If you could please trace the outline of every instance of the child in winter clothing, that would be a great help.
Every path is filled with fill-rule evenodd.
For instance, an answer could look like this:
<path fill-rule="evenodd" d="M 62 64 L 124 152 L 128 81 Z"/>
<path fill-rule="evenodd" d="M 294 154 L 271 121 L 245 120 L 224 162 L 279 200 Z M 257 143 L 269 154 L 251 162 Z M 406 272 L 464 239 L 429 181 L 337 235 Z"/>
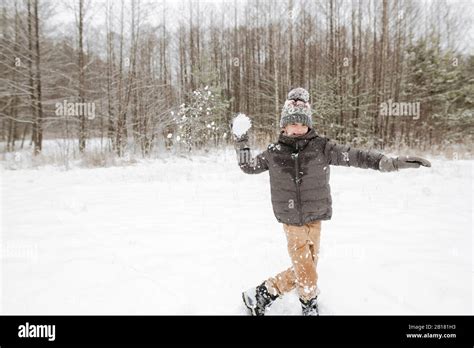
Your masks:
<path fill-rule="evenodd" d="M 406 168 L 431 167 L 430 162 L 422 158 L 407 156 L 390 158 L 376 151 L 366 151 L 335 143 L 329 139 L 318 135 L 313 128 L 311 107 L 309 103 L 309 94 L 304 88 L 296 88 L 290 91 L 283 107 L 280 124 L 282 130 L 276 143 L 270 144 L 266 150 L 252 159 L 246 133 L 236 139 L 235 145 L 241 170 L 248 174 L 257 174 L 269 170 L 272 206 L 276 218 L 283 226 L 287 238 L 288 250 L 292 264 L 290 268 L 268 279 L 258 286 L 243 293 L 243 300 L 252 315 L 264 315 L 266 310 L 278 297 L 296 288 L 301 302 L 303 315 L 318 315 L 317 298 L 319 291 L 317 285 L 318 275 L 316 270 L 320 243 L 321 220 L 331 220 L 332 212 L 332 203 L 329 183 L 330 165 L 347 166 L 390 172 Z"/>

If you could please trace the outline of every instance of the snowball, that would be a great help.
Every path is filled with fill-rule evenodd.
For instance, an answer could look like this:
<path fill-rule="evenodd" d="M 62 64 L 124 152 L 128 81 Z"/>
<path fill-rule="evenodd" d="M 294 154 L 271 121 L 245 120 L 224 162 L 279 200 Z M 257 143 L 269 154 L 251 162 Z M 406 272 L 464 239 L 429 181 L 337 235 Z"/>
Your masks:
<path fill-rule="evenodd" d="M 250 129 L 251 125 L 251 120 L 244 114 L 243 113 L 239 113 L 233 120 L 232 125 L 232 132 L 238 137 L 242 136 L 244 134 Z"/>
<path fill-rule="evenodd" d="M 168 139 L 172 138 L 173 134 L 172 136 L 172 133 L 169 133 L 167 136 Z"/>

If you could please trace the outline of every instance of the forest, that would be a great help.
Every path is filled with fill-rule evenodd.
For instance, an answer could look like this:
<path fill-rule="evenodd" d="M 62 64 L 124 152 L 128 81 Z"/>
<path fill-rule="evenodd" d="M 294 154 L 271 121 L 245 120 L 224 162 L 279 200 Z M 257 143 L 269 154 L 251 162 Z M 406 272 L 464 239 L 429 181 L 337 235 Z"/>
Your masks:
<path fill-rule="evenodd" d="M 66 157 L 78 158 L 93 150 L 99 156 L 127 156 L 150 157 L 166 151 L 185 153 L 222 147 L 231 143 L 230 122 L 237 113 L 246 113 L 252 120 L 251 140 L 260 146 L 274 141 L 279 132 L 279 121 L 282 106 L 290 89 L 301 85 L 310 92 L 314 124 L 318 133 L 344 143 L 379 149 L 411 148 L 434 151 L 457 144 L 472 147 L 473 134 L 474 58 L 472 52 L 472 6 L 463 1 L 365 0 L 234 0 L 230 1 L 86 0 L 4 0 L 1 5 L 0 44 L 0 151 L 5 154 L 28 150 L 34 156 L 41 154 L 45 140 L 53 140 L 63 148 Z"/>

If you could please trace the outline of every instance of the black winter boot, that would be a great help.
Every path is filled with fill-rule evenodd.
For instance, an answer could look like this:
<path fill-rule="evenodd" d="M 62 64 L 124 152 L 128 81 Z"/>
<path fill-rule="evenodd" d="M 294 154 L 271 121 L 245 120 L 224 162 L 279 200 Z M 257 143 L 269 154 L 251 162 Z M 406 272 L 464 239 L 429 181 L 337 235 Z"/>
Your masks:
<path fill-rule="evenodd" d="M 261 316 L 265 315 L 265 310 L 280 296 L 270 294 L 264 282 L 255 288 L 252 288 L 242 293 L 242 296 L 244 303 L 252 316 Z"/>
<path fill-rule="evenodd" d="M 317 301 L 317 296 L 307 301 L 300 300 L 302 307 L 302 315 L 305 316 L 319 316 L 319 313 Z"/>

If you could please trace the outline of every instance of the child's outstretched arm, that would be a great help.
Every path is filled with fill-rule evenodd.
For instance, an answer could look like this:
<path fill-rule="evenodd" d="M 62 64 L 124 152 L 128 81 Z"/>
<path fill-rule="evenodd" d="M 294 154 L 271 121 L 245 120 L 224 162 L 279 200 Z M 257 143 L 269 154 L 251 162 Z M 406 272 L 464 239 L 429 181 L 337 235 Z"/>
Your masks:
<path fill-rule="evenodd" d="M 368 151 L 354 148 L 348 145 L 341 145 L 327 139 L 324 149 L 324 153 L 330 165 L 348 166 L 362 168 L 368 168 L 381 171 L 382 172 L 389 172 L 407 168 L 419 168 L 421 166 L 431 167 L 431 163 L 427 160 L 419 157 L 405 156 L 400 156 L 396 158 L 390 158 L 377 151 L 369 150 Z"/>
<path fill-rule="evenodd" d="M 244 173 L 251 174 L 256 174 L 261 173 L 268 170 L 268 163 L 267 158 L 268 154 L 266 150 L 254 158 L 251 157 L 250 148 L 248 142 L 248 137 L 245 133 L 244 135 L 240 137 L 235 139 L 234 145 L 237 155 L 238 159 L 238 163 L 241 169 Z"/>

